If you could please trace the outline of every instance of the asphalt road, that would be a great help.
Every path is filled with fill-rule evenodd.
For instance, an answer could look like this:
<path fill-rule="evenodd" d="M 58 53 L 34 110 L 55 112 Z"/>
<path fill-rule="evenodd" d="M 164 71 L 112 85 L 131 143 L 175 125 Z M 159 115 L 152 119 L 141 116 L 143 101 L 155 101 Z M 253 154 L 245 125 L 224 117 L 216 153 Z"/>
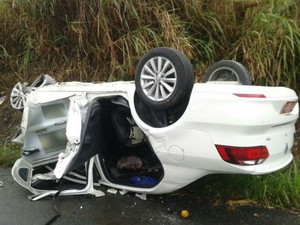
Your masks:
<path fill-rule="evenodd" d="M 300 216 L 289 213 L 284 211 L 272 209 L 267 209 L 251 206 L 242 206 L 233 208 L 226 206 L 215 206 L 192 195 L 184 195 L 180 193 L 150 196 L 147 196 L 147 200 L 142 200 L 129 193 L 124 195 L 106 193 L 106 196 L 97 198 L 92 196 L 77 196 L 59 197 L 58 204 L 62 215 L 52 225 L 62 225 L 66 224 L 79 225 L 136 225 L 140 224 L 147 225 L 175 225 L 179 224 L 216 225 L 266 225 L 270 224 L 291 225 L 300 225 Z M 3 183 L 3 187 L 0 187 L 0 225 L 42 225 L 55 215 L 50 197 L 32 203 L 28 198 L 29 192 L 14 182 L 10 174 L 10 169 L 6 169 L 0 168 L 0 179 Z M 180 218 L 180 213 L 182 209 L 187 209 L 190 213 L 190 217 L 186 219 Z"/>

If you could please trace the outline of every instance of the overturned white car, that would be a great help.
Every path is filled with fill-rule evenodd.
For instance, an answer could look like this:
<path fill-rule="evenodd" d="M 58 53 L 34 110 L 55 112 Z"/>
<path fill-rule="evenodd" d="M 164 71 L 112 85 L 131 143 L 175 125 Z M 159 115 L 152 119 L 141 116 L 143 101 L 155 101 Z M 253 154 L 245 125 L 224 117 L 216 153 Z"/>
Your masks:
<path fill-rule="evenodd" d="M 206 83 L 193 83 L 193 69 L 187 58 L 177 50 L 166 48 L 157 48 L 148 52 L 137 64 L 135 82 L 88 83 L 76 82 L 57 83 L 49 76 L 42 76 L 30 86 L 18 83 L 12 91 L 11 102 L 14 108 L 23 110 L 23 117 L 21 126 L 22 132 L 16 140 L 23 145 L 23 157 L 16 162 L 11 172 L 15 180 L 34 194 L 55 194 L 59 189 L 62 195 L 89 194 L 99 194 L 97 186 L 102 185 L 135 192 L 156 194 L 171 192 L 189 184 L 194 181 L 210 174 L 248 174 L 257 175 L 270 173 L 278 170 L 289 164 L 293 157 L 291 151 L 294 139 L 295 123 L 299 115 L 298 98 L 293 90 L 282 87 L 271 87 L 251 86 L 248 72 L 240 63 L 227 60 L 218 62 L 209 68 L 205 76 Z"/>

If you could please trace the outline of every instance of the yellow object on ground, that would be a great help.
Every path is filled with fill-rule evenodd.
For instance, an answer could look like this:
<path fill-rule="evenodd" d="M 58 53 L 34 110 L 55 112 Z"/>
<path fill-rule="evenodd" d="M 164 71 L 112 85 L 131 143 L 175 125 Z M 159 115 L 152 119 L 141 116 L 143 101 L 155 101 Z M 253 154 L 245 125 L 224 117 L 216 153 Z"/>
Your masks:
<path fill-rule="evenodd" d="M 181 217 L 184 218 L 188 218 L 189 216 L 189 212 L 186 210 L 182 210 L 181 213 Z"/>

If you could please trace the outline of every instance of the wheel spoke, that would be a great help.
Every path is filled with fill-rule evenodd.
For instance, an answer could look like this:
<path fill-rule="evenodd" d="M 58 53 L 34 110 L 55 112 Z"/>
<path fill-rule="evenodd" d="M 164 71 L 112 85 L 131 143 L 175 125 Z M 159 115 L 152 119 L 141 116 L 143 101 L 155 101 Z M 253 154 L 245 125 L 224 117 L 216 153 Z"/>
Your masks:
<path fill-rule="evenodd" d="M 171 68 L 171 69 L 167 71 L 164 75 L 165 77 L 175 73 L 176 71 L 174 67 Z"/>
<path fill-rule="evenodd" d="M 167 96 L 167 94 L 164 89 L 163 85 L 161 85 L 160 88 L 161 95 L 164 100 Z"/>
<path fill-rule="evenodd" d="M 155 83 L 154 81 L 151 81 L 146 83 L 141 87 L 144 89 L 146 89 Z"/>
<path fill-rule="evenodd" d="M 147 96 L 152 96 L 152 95 L 155 90 L 156 86 L 155 82 L 154 84 L 149 90 L 147 93 Z"/>
<path fill-rule="evenodd" d="M 142 80 L 154 80 L 156 79 L 152 76 L 144 74 L 142 74 L 141 77 Z"/>
<path fill-rule="evenodd" d="M 168 84 L 166 82 L 162 81 L 161 83 L 171 94 L 173 90 L 173 87 L 172 87 Z"/>
<path fill-rule="evenodd" d="M 20 97 L 19 100 L 18 98 L 16 104 L 18 108 L 22 107 L 22 101 Z"/>
<path fill-rule="evenodd" d="M 163 78 L 163 81 L 167 83 L 170 83 L 175 84 L 176 82 L 176 78 Z"/>
<path fill-rule="evenodd" d="M 20 95 L 19 92 L 15 91 L 14 89 L 11 94 L 12 97 L 16 97 Z"/>
<path fill-rule="evenodd" d="M 150 61 L 151 66 L 154 72 L 157 72 L 157 70 L 154 59 L 152 58 Z"/>
<path fill-rule="evenodd" d="M 158 100 L 159 98 L 159 84 L 157 83 L 154 85 L 156 86 L 155 89 L 155 100 Z"/>
<path fill-rule="evenodd" d="M 158 68 L 157 72 L 160 73 L 161 72 L 162 64 L 162 59 L 163 61 L 162 57 L 158 57 Z"/>
<path fill-rule="evenodd" d="M 146 64 L 144 67 L 147 72 L 149 72 L 153 77 L 157 76 L 155 74 L 155 72 L 153 72 Z"/>
<path fill-rule="evenodd" d="M 17 102 L 19 108 L 23 106 L 23 104 L 22 99 L 18 99 L 20 100 Z"/>
<path fill-rule="evenodd" d="M 170 61 L 165 61 L 164 65 L 162 69 L 161 73 L 164 73 L 165 69 L 166 70 L 170 63 Z"/>
<path fill-rule="evenodd" d="M 12 103 L 15 104 L 17 102 L 18 98 L 12 98 Z"/>
<path fill-rule="evenodd" d="M 18 89 L 13 89 L 12 92 L 14 94 L 19 95 L 21 91 Z"/>

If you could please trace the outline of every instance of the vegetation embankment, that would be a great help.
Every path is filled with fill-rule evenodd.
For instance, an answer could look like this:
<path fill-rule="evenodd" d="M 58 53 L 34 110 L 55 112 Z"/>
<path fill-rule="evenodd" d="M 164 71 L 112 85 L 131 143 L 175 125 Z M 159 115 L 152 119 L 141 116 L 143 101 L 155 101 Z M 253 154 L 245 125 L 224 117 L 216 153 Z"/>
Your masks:
<path fill-rule="evenodd" d="M 171 0 L 167 1 L 157 0 L 129 0 L 123 1 L 107 0 L 91 1 L 83 0 L 45 1 L 31 0 L 15 1 L 1 0 L 0 8 L 0 93 L 8 96 L 13 86 L 18 80 L 32 82 L 39 74 L 48 73 L 59 81 L 73 80 L 88 81 L 111 81 L 121 79 L 126 80 L 133 79 L 135 66 L 141 56 L 149 49 L 159 46 L 167 46 L 182 50 L 191 60 L 195 70 L 195 82 L 201 82 L 206 68 L 218 59 L 234 59 L 244 64 L 249 70 L 254 84 L 261 85 L 290 87 L 300 93 L 300 23 L 300 2 L 296 0 L 184 0 Z M 265 177 L 261 180 L 252 177 L 234 178 L 232 183 L 239 183 L 239 179 L 246 179 L 247 188 L 238 188 L 242 193 L 239 197 L 256 199 L 272 205 L 300 208 L 299 171 L 299 159 L 300 151 L 299 146 L 293 150 L 297 157 L 293 164 L 285 170 Z M 16 124 L 20 122 L 20 114 L 16 114 L 9 108 L 9 101 L 5 101 L 1 106 L 0 124 L 0 141 L 12 138 Z M 10 145 L 0 147 L 0 159 L 4 157 Z M 223 189 L 211 187 L 221 195 Z M 227 198 L 233 198 L 232 194 Z"/>
<path fill-rule="evenodd" d="M 272 207 L 286 208 L 291 210 L 298 214 L 300 213 L 299 209 L 300 209 L 299 195 L 300 191 L 300 160 L 293 160 L 293 162 L 286 168 L 280 171 L 270 174 L 261 176 L 239 175 L 222 175 L 214 176 L 212 180 L 206 184 L 200 186 L 196 191 L 197 194 L 207 199 L 215 201 L 216 204 L 223 203 L 227 203 L 231 206 L 231 203 L 239 205 L 248 204 L 262 204 L 267 207 L 274 208 Z"/>

